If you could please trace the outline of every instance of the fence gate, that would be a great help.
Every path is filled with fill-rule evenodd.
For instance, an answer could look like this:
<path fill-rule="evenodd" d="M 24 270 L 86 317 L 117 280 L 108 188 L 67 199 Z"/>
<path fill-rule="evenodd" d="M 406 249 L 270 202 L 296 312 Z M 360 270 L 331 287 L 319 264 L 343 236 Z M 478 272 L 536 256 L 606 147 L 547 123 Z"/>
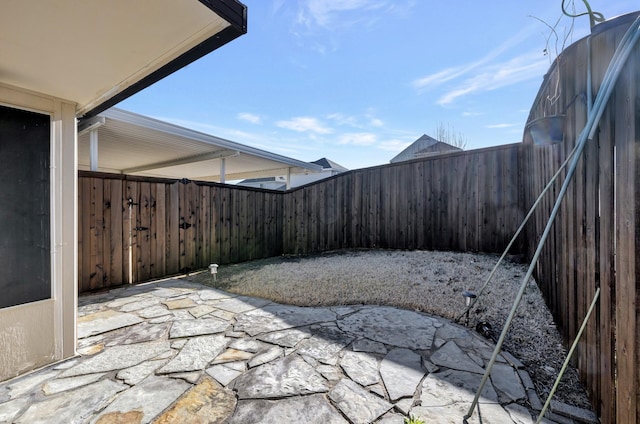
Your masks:
<path fill-rule="evenodd" d="M 183 213 L 184 207 L 191 202 L 182 197 L 185 185 L 183 182 L 169 181 L 165 183 L 153 183 L 142 181 L 126 180 L 125 211 L 123 230 L 128 233 L 122 235 L 127 244 L 123 257 L 128 275 L 126 282 L 133 283 L 189 271 L 195 269 L 195 265 L 183 259 L 185 252 L 185 241 L 195 229 L 195 225 Z"/>

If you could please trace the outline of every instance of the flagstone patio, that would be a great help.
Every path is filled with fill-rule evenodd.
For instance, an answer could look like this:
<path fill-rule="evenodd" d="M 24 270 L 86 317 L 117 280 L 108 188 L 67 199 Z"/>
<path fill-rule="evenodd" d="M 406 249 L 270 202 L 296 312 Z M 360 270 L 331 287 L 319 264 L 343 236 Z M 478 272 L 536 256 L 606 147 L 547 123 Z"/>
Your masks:
<path fill-rule="evenodd" d="M 462 423 L 495 345 L 470 330 L 441 318 L 402 309 L 375 306 L 301 307 L 276 304 L 267 300 L 238 296 L 178 279 L 168 280 L 123 288 L 79 298 L 78 315 L 78 357 L 0 384 L 0 422 L 30 423 L 178 423 L 199 422 L 260 423 L 304 422 L 315 423 L 404 423 L 404 416 L 413 415 L 430 423 Z M 500 354 L 470 423 L 531 423 L 532 413 L 541 406 L 530 379 L 516 358 Z"/>

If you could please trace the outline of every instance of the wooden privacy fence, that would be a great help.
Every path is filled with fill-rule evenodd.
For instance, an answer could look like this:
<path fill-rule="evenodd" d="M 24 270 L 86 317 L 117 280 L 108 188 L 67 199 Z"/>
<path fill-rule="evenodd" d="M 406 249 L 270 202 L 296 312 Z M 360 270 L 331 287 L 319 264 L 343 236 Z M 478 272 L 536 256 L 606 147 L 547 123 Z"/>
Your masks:
<path fill-rule="evenodd" d="M 382 248 L 498 252 L 505 247 L 523 216 L 520 204 L 523 193 L 518 189 L 518 154 L 519 144 L 457 153 L 418 160 L 352 171 L 285 193 L 283 200 L 283 253 L 299 254 L 345 248 Z"/>
<path fill-rule="evenodd" d="M 537 263 L 536 278 L 566 342 L 574 340 L 597 288 L 601 288 L 601 295 L 575 353 L 579 372 L 603 423 L 635 423 L 640 421 L 640 329 L 638 315 L 640 257 L 637 244 L 640 237 L 640 47 L 636 46 L 616 84 L 614 93 L 605 110 L 595 139 L 588 141 L 547 242 Z M 587 84 L 588 50 L 591 49 L 592 88 L 594 97 L 600 88 L 605 72 L 616 46 L 637 13 L 597 26 L 589 42 L 585 38 L 565 50 L 548 73 L 536 99 L 528 121 L 564 114 L 564 143 L 543 147 L 535 145 L 526 132 L 523 151 L 525 204 L 530 205 L 572 149 L 587 120 Z M 531 258 L 546 222 L 561 184 L 557 184 L 554 193 L 546 196 L 541 208 L 537 210 L 526 232 L 527 253 Z"/>
<path fill-rule="evenodd" d="M 519 205 L 522 194 L 518 187 L 518 144 L 459 153 L 349 172 L 287 192 L 243 188 L 214 183 L 157 179 L 108 174 L 81 172 L 79 178 L 79 292 L 90 291 L 205 268 L 211 263 L 226 264 L 286 254 L 302 254 L 345 248 L 431 249 L 493 252 L 501 250 L 522 218 Z"/>
<path fill-rule="evenodd" d="M 187 181 L 144 178 L 112 174 L 80 172 L 79 179 L 78 247 L 79 251 L 78 271 L 80 292 L 105 288 L 167 276 L 203 268 L 214 262 L 224 264 L 274 256 L 282 254 L 281 217 L 282 193 L 239 188 L 212 183 L 196 183 Z"/>

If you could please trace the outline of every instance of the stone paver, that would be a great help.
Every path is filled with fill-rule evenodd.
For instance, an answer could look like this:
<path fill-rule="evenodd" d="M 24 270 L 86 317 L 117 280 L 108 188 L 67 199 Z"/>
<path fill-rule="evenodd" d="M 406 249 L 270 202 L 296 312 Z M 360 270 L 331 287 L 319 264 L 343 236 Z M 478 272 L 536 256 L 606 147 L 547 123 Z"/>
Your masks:
<path fill-rule="evenodd" d="M 12 400 L 6 401 L 4 403 L 0 403 L 0 422 L 6 423 L 13 422 L 14 419 L 20 412 L 29 402 L 29 398 L 23 397 Z"/>
<path fill-rule="evenodd" d="M 169 361 L 166 359 L 157 360 L 147 361 L 119 371 L 116 376 L 119 379 L 130 385 L 134 385 L 143 380 Z"/>
<path fill-rule="evenodd" d="M 292 355 L 250 370 L 243 374 L 235 380 L 234 387 L 238 394 L 239 399 L 274 398 L 322 392 L 327 392 L 329 387 L 325 379 L 310 365 L 297 355 Z"/>
<path fill-rule="evenodd" d="M 321 322 L 327 322 L 336 319 L 336 314 L 329 309 L 321 308 L 306 308 L 294 306 L 274 305 L 269 305 L 260 309 L 256 309 L 236 317 L 236 323 L 234 327 L 236 331 L 244 331 L 251 335 L 255 335 L 265 333 L 270 333 L 281 330 L 313 324 Z"/>
<path fill-rule="evenodd" d="M 90 385 L 75 389 L 68 392 L 63 396 L 59 396 L 49 397 L 42 401 L 33 403 L 19 418 L 14 421 L 16 423 L 35 424 L 66 423 L 82 423 L 108 404 L 116 394 L 128 388 L 126 385 L 110 380 L 105 379 Z"/>
<path fill-rule="evenodd" d="M 323 327 L 316 330 L 311 338 L 303 340 L 297 350 L 298 353 L 311 357 L 323 363 L 333 365 L 337 362 L 337 354 L 354 339 L 350 336 L 334 327 Z"/>
<path fill-rule="evenodd" d="M 394 405 L 368 392 L 356 383 L 348 379 L 342 379 L 331 391 L 329 394 L 330 399 L 335 402 L 338 408 L 348 417 L 350 421 L 356 424 L 364 424 L 372 422 L 390 409 Z"/>
<path fill-rule="evenodd" d="M 144 322 L 139 324 L 116 330 L 108 333 L 104 333 L 97 337 L 101 337 L 101 343 L 106 346 L 110 346 L 130 344 L 154 341 L 163 339 L 169 328 L 169 323 L 151 324 L 147 322 Z"/>
<path fill-rule="evenodd" d="M 271 302 L 267 300 L 247 297 L 242 296 L 242 297 L 231 298 L 226 300 L 223 300 L 214 304 L 215 307 L 231 313 L 240 314 L 248 311 L 255 310 L 259 308 L 263 307 Z"/>
<path fill-rule="evenodd" d="M 61 377 L 70 377 L 80 375 L 124 369 L 138 364 L 142 362 L 153 358 L 170 349 L 170 345 L 168 341 L 160 341 L 116 346 L 106 349 L 98 355 L 90 357 L 85 361 L 79 363 L 75 366 L 66 370 L 61 373 Z"/>
<path fill-rule="evenodd" d="M 343 418 L 339 412 L 334 409 L 324 396 L 320 395 L 311 395 L 311 396 L 288 398 L 276 401 L 262 400 L 239 400 L 236 412 L 229 422 L 231 424 L 261 423 L 266 424 L 299 423 L 347 424 L 349 423 Z"/>
<path fill-rule="evenodd" d="M 366 339 L 359 339 L 354 341 L 352 347 L 354 352 L 362 352 L 375 353 L 386 354 L 387 350 L 384 344 L 382 343 Z"/>
<path fill-rule="evenodd" d="M 304 331 L 296 329 L 288 329 L 290 330 L 276 331 L 260 335 L 257 339 L 267 342 L 279 345 L 279 346 L 293 348 L 302 340 L 310 337 L 309 331 Z"/>
<path fill-rule="evenodd" d="M 453 341 L 449 341 L 434 353 L 430 357 L 431 362 L 439 366 L 444 367 L 481 374 L 484 374 L 484 369 L 479 365 Z"/>
<path fill-rule="evenodd" d="M 203 318 L 201 319 L 191 319 L 174 321 L 171 327 L 170 334 L 170 338 L 178 338 L 196 336 L 210 334 L 223 333 L 230 324 L 229 322 L 218 318 Z"/>
<path fill-rule="evenodd" d="M 441 325 L 437 319 L 415 312 L 389 307 L 379 307 L 363 309 L 338 321 L 338 326 L 344 331 L 382 343 L 389 345 L 414 349 L 430 349 L 437 327 Z"/>
<path fill-rule="evenodd" d="M 193 300 L 185 298 L 181 299 L 171 300 L 168 300 L 162 303 L 170 310 L 181 309 L 191 308 L 196 306 L 196 305 Z"/>
<path fill-rule="evenodd" d="M 526 398 L 525 388 L 520 384 L 512 384 L 519 378 L 517 375 L 517 371 L 507 364 L 495 363 L 491 371 L 491 380 L 495 389 L 501 397 L 504 397 L 505 402 L 521 400 Z"/>
<path fill-rule="evenodd" d="M 378 383 L 380 379 L 379 369 L 379 363 L 378 359 L 368 354 L 348 351 L 346 351 L 340 361 L 340 365 L 349 378 L 363 386 L 368 386 Z"/>
<path fill-rule="evenodd" d="M 201 336 L 190 339 L 181 350 L 179 354 L 166 365 L 158 370 L 159 373 L 185 372 L 203 369 L 225 348 L 227 341 L 223 335 L 214 335 L 212 336 Z"/>
<path fill-rule="evenodd" d="M 233 393 L 229 390 L 222 387 L 210 378 L 204 378 L 198 384 L 193 387 L 177 402 L 166 412 L 153 422 L 156 424 L 163 424 L 186 423 L 190 422 L 197 423 L 211 423 L 224 422 L 233 414 L 237 401 Z"/>
<path fill-rule="evenodd" d="M 415 393 L 416 389 L 425 373 L 421 366 L 421 359 L 420 355 L 411 350 L 402 348 L 397 348 L 390 351 L 383 360 L 380 367 L 380 373 L 390 398 L 393 402 L 401 398 L 411 396 Z"/>
<path fill-rule="evenodd" d="M 282 356 L 284 352 L 282 348 L 277 346 L 272 346 L 267 350 L 255 356 L 249 360 L 248 364 L 250 368 L 252 368 L 272 361 Z"/>
<path fill-rule="evenodd" d="M 409 414 L 433 423 L 460 423 L 467 412 L 494 346 L 471 330 L 441 318 L 392 307 L 354 306 L 311 308 L 275 304 L 271 301 L 239 296 L 174 278 L 160 282 L 128 287 L 80 298 L 78 311 L 79 357 L 0 384 L 0 422 L 31 423 L 165 423 L 182 422 L 279 423 L 283 422 L 364 423 L 401 424 Z M 540 402 L 528 375 L 516 357 L 500 354 L 481 397 L 479 407 L 468 423 L 530 423 Z"/>
<path fill-rule="evenodd" d="M 43 387 L 44 394 L 48 396 L 54 394 L 70 390 L 93 383 L 101 379 L 104 373 L 99 373 L 97 374 L 92 374 L 73 377 L 55 379 L 47 382 Z"/>
<path fill-rule="evenodd" d="M 140 383 L 117 396 L 113 402 L 92 420 L 92 424 L 102 421 L 109 422 L 117 422 L 115 418 L 134 411 L 143 412 L 139 422 L 144 423 L 149 422 L 160 413 L 175 402 L 191 385 L 181 380 L 152 375 Z"/>
<path fill-rule="evenodd" d="M 82 338 L 110 331 L 142 322 L 144 319 L 134 314 L 123 313 L 113 310 L 106 310 L 83 316 L 78 318 L 78 337 Z"/>
<path fill-rule="evenodd" d="M 236 378 L 243 373 L 244 370 L 240 370 L 234 369 L 228 366 L 228 364 L 222 364 L 218 365 L 215 365 L 205 371 L 208 374 L 221 384 L 226 386 L 230 383 Z"/>

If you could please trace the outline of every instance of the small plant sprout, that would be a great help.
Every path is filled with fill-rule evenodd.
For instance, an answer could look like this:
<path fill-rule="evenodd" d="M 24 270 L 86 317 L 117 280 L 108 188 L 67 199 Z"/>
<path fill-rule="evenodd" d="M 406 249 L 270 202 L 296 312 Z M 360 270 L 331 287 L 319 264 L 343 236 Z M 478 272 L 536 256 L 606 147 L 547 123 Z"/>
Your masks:
<path fill-rule="evenodd" d="M 422 419 L 418 418 L 413 415 L 408 416 L 410 417 L 405 417 L 404 420 L 404 424 L 425 424 L 425 423 Z"/>

